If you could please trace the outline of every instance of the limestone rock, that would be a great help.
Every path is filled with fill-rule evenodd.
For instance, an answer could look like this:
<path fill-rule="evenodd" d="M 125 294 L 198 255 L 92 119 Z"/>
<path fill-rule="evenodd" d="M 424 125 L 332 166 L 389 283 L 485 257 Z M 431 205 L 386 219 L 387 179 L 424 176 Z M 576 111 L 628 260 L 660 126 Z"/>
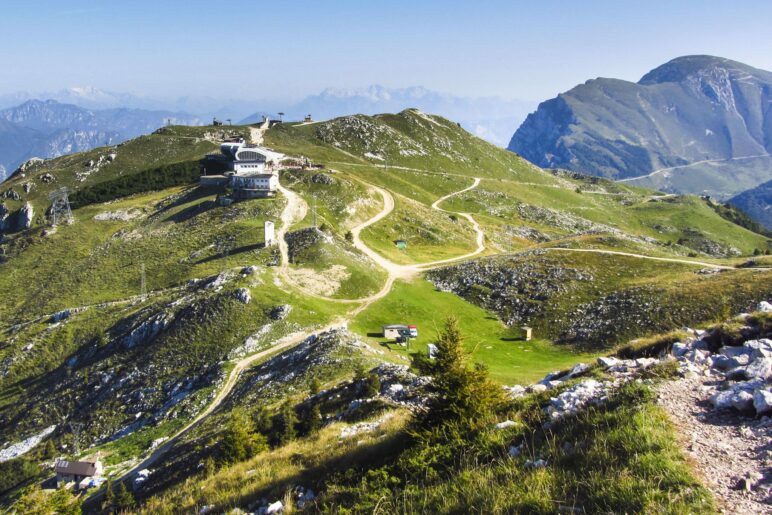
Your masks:
<path fill-rule="evenodd" d="M 750 350 L 750 358 L 753 359 L 764 357 L 772 357 L 772 340 L 768 339 L 760 339 L 758 340 L 749 340 L 743 343 L 743 347 Z"/>
<path fill-rule="evenodd" d="M 19 211 L 18 215 L 17 224 L 17 230 L 23 230 L 27 229 L 31 227 L 34 215 L 34 209 L 32 205 L 28 202 L 26 202 Z"/>
<path fill-rule="evenodd" d="M 278 306 L 274 307 L 269 314 L 269 317 L 273 320 L 283 320 L 289 315 L 292 310 L 292 306 L 288 304 Z"/>
<path fill-rule="evenodd" d="M 244 304 L 248 304 L 251 300 L 251 295 L 250 291 L 246 288 L 238 288 L 235 292 L 235 296 L 240 302 Z"/>
<path fill-rule="evenodd" d="M 768 357 L 764 357 L 762 358 L 758 358 L 752 361 L 745 369 L 746 376 L 750 379 L 759 379 L 767 381 L 772 379 L 772 358 Z"/>
<path fill-rule="evenodd" d="M 754 392 L 753 397 L 753 406 L 756 411 L 759 415 L 768 413 L 772 412 L 772 392 L 768 389 L 759 389 Z"/>
<path fill-rule="evenodd" d="M 599 365 L 605 369 L 619 365 L 622 361 L 617 358 L 613 357 L 599 357 L 597 360 L 598 365 Z"/>

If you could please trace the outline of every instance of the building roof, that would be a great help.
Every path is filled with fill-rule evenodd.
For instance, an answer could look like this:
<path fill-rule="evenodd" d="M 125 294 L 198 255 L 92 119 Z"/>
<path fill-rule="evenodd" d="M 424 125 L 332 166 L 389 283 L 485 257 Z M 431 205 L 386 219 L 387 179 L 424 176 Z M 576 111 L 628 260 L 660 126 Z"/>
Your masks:
<path fill-rule="evenodd" d="M 384 325 L 383 328 L 386 329 L 408 329 L 408 327 L 407 325 L 397 324 L 393 324 L 389 325 Z"/>
<path fill-rule="evenodd" d="M 93 476 L 97 474 L 97 461 L 73 461 L 61 460 L 56 463 L 55 470 L 57 474 L 62 474 L 84 476 Z"/>

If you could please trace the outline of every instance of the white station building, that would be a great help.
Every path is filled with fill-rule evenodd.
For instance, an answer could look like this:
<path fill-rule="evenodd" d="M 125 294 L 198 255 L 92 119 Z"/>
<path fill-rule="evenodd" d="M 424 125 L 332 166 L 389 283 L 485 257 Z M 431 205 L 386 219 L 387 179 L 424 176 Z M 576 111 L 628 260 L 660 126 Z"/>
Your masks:
<path fill-rule="evenodd" d="M 201 177 L 201 184 L 215 186 L 230 186 L 233 190 L 233 199 L 242 199 L 274 196 L 279 184 L 277 174 L 266 170 L 267 166 L 272 166 L 279 163 L 283 155 L 258 146 L 246 143 L 243 138 L 236 138 L 222 143 L 220 147 L 220 154 L 207 155 L 203 164 L 203 173 Z"/>

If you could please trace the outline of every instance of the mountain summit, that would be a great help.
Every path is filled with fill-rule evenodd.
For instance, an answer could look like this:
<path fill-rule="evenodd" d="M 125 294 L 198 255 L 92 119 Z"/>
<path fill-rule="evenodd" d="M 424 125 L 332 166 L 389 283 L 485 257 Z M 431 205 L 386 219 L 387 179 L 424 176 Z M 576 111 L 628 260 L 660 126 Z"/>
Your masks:
<path fill-rule="evenodd" d="M 644 75 L 638 83 L 605 78 L 591 80 L 539 105 L 515 133 L 508 148 L 540 166 L 566 169 L 617 179 L 632 180 L 636 183 L 669 191 L 706 194 L 726 198 L 770 180 L 772 141 L 772 73 L 724 58 L 702 55 L 678 57 Z"/>

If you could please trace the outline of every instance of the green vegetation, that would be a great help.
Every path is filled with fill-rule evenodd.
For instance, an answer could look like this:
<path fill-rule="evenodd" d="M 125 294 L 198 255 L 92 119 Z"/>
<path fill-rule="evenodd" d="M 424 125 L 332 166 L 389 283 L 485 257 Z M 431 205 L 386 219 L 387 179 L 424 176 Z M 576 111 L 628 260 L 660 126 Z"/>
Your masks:
<path fill-rule="evenodd" d="M 411 283 L 397 282 L 391 292 L 383 299 L 376 302 L 354 318 L 348 326 L 351 330 L 362 335 L 371 335 L 370 339 L 399 352 L 426 352 L 428 344 L 434 341 L 448 313 L 454 314 L 467 335 L 464 344 L 473 361 L 483 363 L 489 367 L 491 376 L 497 381 L 507 384 L 517 383 L 527 384 L 540 378 L 552 371 L 569 367 L 579 361 L 591 359 L 598 354 L 577 352 L 570 346 L 558 346 L 536 334 L 536 339 L 528 342 L 522 341 L 519 329 L 511 329 L 504 326 L 496 317 L 450 293 L 439 292 L 427 281 L 417 280 Z M 419 338 L 411 339 L 408 350 L 381 338 L 382 326 L 395 323 L 416 324 L 419 331 Z"/>
<path fill-rule="evenodd" d="M 219 407 L 173 442 L 173 449 L 154 464 L 154 480 L 133 498 L 116 483 L 108 508 L 158 513 L 244 507 L 265 497 L 292 499 L 292 485 L 306 484 L 324 492 L 315 508 L 370 510 L 384 497 L 389 511 L 555 511 L 567 502 L 590 511 L 700 511 L 711 506 L 673 448 L 665 423 L 644 388 L 622 393 L 609 405 L 551 430 L 542 428 L 544 395 L 513 403 L 502 398 L 499 383 L 531 383 L 549 372 L 592 360 L 605 346 L 699 321 L 714 321 L 755 304 L 772 289 L 770 273 L 747 269 L 703 274 L 703 266 L 544 249 L 548 247 L 620 250 L 654 256 L 682 257 L 689 252 L 716 263 L 742 263 L 750 258 L 718 258 L 767 248 L 767 239 L 720 217 L 714 209 L 694 197 L 663 197 L 642 189 L 561 172 L 545 172 L 509 153 L 476 139 L 448 120 L 411 110 L 395 115 L 359 116 L 300 126 L 281 125 L 265 134 L 267 145 L 297 158 L 304 155 L 315 165 L 282 170 L 281 182 L 316 208 L 316 229 L 310 211 L 288 232 L 289 266 L 277 268 L 277 249 L 264 247 L 263 223 L 280 220 L 287 201 L 281 196 L 217 205 L 214 193 L 194 186 L 198 160 L 224 136 L 248 133 L 248 127 L 168 127 L 123 145 L 48 161 L 25 178 L 34 184 L 21 198 L 32 202 L 38 215 L 31 229 L 4 237 L 0 247 L 0 426 L 7 441 L 18 441 L 53 423 L 59 426 L 45 444 L 0 466 L 0 494 L 6 503 L 46 472 L 40 464 L 76 444 L 102 455 L 110 473 L 122 472 L 188 423 L 211 402 L 238 359 L 268 349 L 286 335 L 304 335 L 349 316 L 349 330 L 367 338 L 367 346 L 350 334 L 332 342 L 319 335 L 243 370 Z M 528 252 L 431 271 L 429 277 L 438 284 L 455 280 L 458 270 L 476 269 L 454 293 L 442 292 L 423 278 L 397 282 L 386 296 L 365 306 L 341 300 L 368 297 L 381 289 L 388 275 L 353 246 L 353 228 L 382 210 L 381 195 L 369 185 L 383 187 L 394 197 L 394 211 L 360 233 L 364 243 L 396 263 L 425 263 L 467 254 L 476 248 L 476 234 L 465 216 L 430 208 L 439 198 L 469 186 L 476 177 L 483 179 L 478 188 L 443 201 L 442 209 L 472 214 L 485 232 L 486 252 L 524 250 Z M 435 377 L 429 411 L 413 417 L 379 394 L 382 377 L 371 370 L 384 362 L 408 364 Z M 71 188 L 76 223 L 51 229 L 42 227 L 48 191 L 61 185 Z M 380 338 L 382 324 L 417 324 L 420 335 L 405 348 Z M 640 356 L 668 347 L 675 335 L 633 342 L 619 352 Z M 506 455 L 508 447 L 528 441 L 530 457 L 543 456 L 550 465 L 536 469 Z M 348 438 L 345 424 L 368 421 L 374 429 Z M 429 343 L 437 343 L 441 355 L 432 362 L 423 357 Z M 84 424 L 79 436 L 59 422 L 64 418 Z M 535 328 L 535 340 L 522 341 L 522 324 Z M 600 333 L 576 324 L 603 319 Z M 491 426 L 507 418 L 516 426 L 497 432 Z M 583 446 L 571 454 L 562 447 L 580 440 Z M 22 178 L 14 178 L 8 186 L 23 192 Z M 458 320 L 444 327 L 448 313 Z"/>
<path fill-rule="evenodd" d="M 735 224 L 754 232 L 765 236 L 772 239 L 772 232 L 759 223 L 755 221 L 739 208 L 730 204 L 719 203 L 715 203 L 710 200 L 706 200 L 707 204 L 711 207 L 723 218 Z"/>
<path fill-rule="evenodd" d="M 189 511 L 194 505 L 209 504 L 222 511 L 248 505 L 262 498 L 283 498 L 286 510 L 295 507 L 287 493 L 293 484 L 311 485 L 320 494 L 308 511 L 330 511 L 338 513 L 405 512 L 455 513 L 474 511 L 489 513 L 552 513 L 570 508 L 590 512 L 652 512 L 711 513 L 715 509 L 710 494 L 693 476 L 676 443 L 672 426 L 663 412 L 656 406 L 651 386 L 632 382 L 622 387 L 606 402 L 547 426 L 542 406 L 553 393 L 533 394 L 514 401 L 505 401 L 499 388 L 487 379 L 484 368 L 469 367 L 458 325 L 452 320 L 438 337 L 436 361 L 422 361 L 435 377 L 429 389 L 439 394 L 429 403 L 429 409 L 407 420 L 401 415 L 354 439 L 339 438 L 340 423 L 330 425 L 311 438 L 297 440 L 209 475 L 193 477 L 146 502 L 142 513 L 166 513 Z M 515 422 L 502 429 L 493 428 L 494 423 L 503 419 Z M 509 449 L 515 447 L 520 451 L 513 456 Z"/>
<path fill-rule="evenodd" d="M 70 198 L 71 203 L 77 207 L 114 200 L 119 198 L 138 193 L 161 190 L 176 186 L 186 185 L 198 182 L 200 174 L 199 163 L 196 161 L 171 164 L 163 166 L 131 175 L 105 181 L 81 189 L 75 192 Z"/>

